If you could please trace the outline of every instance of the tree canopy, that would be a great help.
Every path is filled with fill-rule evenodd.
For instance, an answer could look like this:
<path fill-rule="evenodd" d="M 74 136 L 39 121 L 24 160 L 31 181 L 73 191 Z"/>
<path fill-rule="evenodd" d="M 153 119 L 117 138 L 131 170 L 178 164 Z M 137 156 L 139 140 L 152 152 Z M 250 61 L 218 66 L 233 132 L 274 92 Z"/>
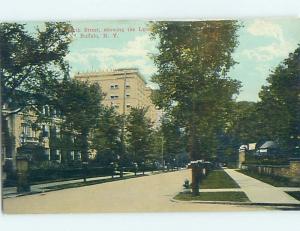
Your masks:
<path fill-rule="evenodd" d="M 97 151 L 97 158 L 96 156 L 97 161 L 104 165 L 108 165 L 112 162 L 116 161 L 121 154 L 121 131 L 122 119 L 120 115 L 118 115 L 113 107 L 103 107 L 103 108 L 98 119 L 97 126 L 93 129 L 92 134 L 92 148 Z"/>
<path fill-rule="evenodd" d="M 127 117 L 126 122 L 127 122 L 126 127 L 127 134 L 128 150 L 133 161 L 140 163 L 145 162 L 146 158 L 150 153 L 150 148 L 151 139 L 150 141 L 152 131 L 151 129 L 152 125 L 150 121 L 146 116 L 147 108 L 141 107 L 143 108 L 136 108 L 132 107 L 129 114 Z"/>
<path fill-rule="evenodd" d="M 52 83 L 56 83 L 59 79 L 68 77 L 69 73 L 69 66 L 65 59 L 66 54 L 69 52 L 69 45 L 72 40 L 71 25 L 67 23 L 59 22 L 46 22 L 43 27 L 37 29 L 31 33 L 26 30 L 25 24 L 11 23 L 0 23 L 0 70 L 1 80 L 2 104 L 9 104 L 10 109 L 20 111 L 29 105 L 44 104 L 47 98 L 51 97 Z"/>
<path fill-rule="evenodd" d="M 261 100 L 258 104 L 258 112 L 260 115 L 260 123 L 263 130 L 263 135 L 269 139 L 277 141 L 286 152 L 292 153 L 299 152 L 300 122 L 300 67 L 300 46 L 293 52 L 289 54 L 289 57 L 284 60 L 274 69 L 267 79 L 268 84 L 262 87 L 262 89 L 259 94 Z"/>
<path fill-rule="evenodd" d="M 88 161 L 88 147 L 89 149 L 88 138 L 90 133 L 92 129 L 96 127 L 102 108 L 102 103 L 103 95 L 100 88 L 98 84 L 91 84 L 75 80 L 65 80 L 58 84 L 56 90 L 55 98 L 56 98 L 53 102 L 54 107 L 61 112 L 62 118 L 62 129 L 72 132 L 75 136 L 80 137 L 77 140 L 77 144 L 78 148 L 81 152 L 83 161 Z"/>
<path fill-rule="evenodd" d="M 228 113 L 228 106 L 232 101 L 233 95 L 238 93 L 240 85 L 238 81 L 230 79 L 227 74 L 231 67 L 236 63 L 232 57 L 232 53 L 238 44 L 237 33 L 236 33 L 240 26 L 236 21 L 196 21 L 194 22 L 158 22 L 152 23 L 152 36 L 159 38 L 158 54 L 154 56 L 154 61 L 158 69 L 157 74 L 153 76 L 152 81 L 159 85 L 159 89 L 153 95 L 154 102 L 160 107 L 172 113 L 181 123 L 186 130 L 189 138 L 189 151 L 192 159 L 204 158 L 211 154 L 214 138 L 218 129 L 225 124 L 225 120 Z"/>

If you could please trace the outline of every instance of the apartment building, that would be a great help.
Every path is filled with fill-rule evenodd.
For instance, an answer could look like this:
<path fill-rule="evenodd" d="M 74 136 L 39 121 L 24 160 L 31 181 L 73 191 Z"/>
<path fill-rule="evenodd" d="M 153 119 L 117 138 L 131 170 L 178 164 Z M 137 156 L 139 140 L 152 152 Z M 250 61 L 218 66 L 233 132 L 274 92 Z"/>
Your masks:
<path fill-rule="evenodd" d="M 45 116 L 49 118 L 48 122 L 36 123 L 37 117 L 33 111 L 25 111 L 12 114 L 5 104 L 1 111 L 6 118 L 2 118 L 2 129 L 1 140 L 2 138 L 1 150 L 2 164 L 8 162 L 12 164 L 12 168 L 15 169 L 16 165 L 16 159 L 17 153 L 24 152 L 30 154 L 32 158 L 37 158 L 40 160 L 48 160 L 61 162 L 62 157 L 60 148 L 55 145 L 53 141 L 61 138 L 60 129 L 61 119 L 59 115 L 58 116 L 55 110 L 46 105 L 43 107 L 41 112 Z M 72 151 L 72 159 L 81 159 L 78 153 Z M 38 150 L 38 156 L 33 156 L 34 150 Z"/>
<path fill-rule="evenodd" d="M 89 72 L 83 73 L 78 73 L 73 77 L 80 81 L 95 83 L 99 84 L 105 96 L 103 103 L 107 106 L 113 106 L 119 114 L 128 114 L 131 107 L 148 107 L 147 117 L 154 123 L 154 126 L 158 126 L 161 112 L 155 108 L 155 105 L 151 101 L 150 97 L 152 90 L 146 86 L 146 82 L 144 78 L 141 74 L 138 69 L 132 68 L 130 69 L 118 69 L 110 71 Z"/>

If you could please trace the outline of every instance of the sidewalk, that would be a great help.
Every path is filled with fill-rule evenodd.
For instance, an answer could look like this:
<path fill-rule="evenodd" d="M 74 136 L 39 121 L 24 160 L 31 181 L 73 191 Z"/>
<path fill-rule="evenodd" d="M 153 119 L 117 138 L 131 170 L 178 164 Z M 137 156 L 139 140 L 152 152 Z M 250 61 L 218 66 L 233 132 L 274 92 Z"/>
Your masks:
<path fill-rule="evenodd" d="M 258 180 L 238 172 L 232 169 L 224 169 L 224 170 L 241 188 L 241 190 L 245 192 L 249 199 L 252 203 L 256 203 L 287 204 L 300 204 L 300 202 L 284 192 L 282 188 L 278 188 L 271 185 Z"/>
<path fill-rule="evenodd" d="M 31 185 L 31 191 L 30 193 L 40 193 L 50 191 L 52 190 L 48 189 L 50 187 L 63 185 L 75 183 L 83 182 L 83 179 L 77 179 L 75 180 L 71 180 L 52 182 L 39 184 Z M 17 191 L 17 187 L 7 187 L 2 189 L 3 194 L 3 198 L 14 197 L 20 195 L 24 195 L 22 194 L 18 194 Z M 85 180 L 90 181 L 100 180 L 113 178 L 110 176 L 102 176 L 104 177 L 98 177 L 88 178 Z M 119 176 L 115 176 L 116 178 Z M 24 193 L 27 194 L 29 194 L 28 193 Z"/>

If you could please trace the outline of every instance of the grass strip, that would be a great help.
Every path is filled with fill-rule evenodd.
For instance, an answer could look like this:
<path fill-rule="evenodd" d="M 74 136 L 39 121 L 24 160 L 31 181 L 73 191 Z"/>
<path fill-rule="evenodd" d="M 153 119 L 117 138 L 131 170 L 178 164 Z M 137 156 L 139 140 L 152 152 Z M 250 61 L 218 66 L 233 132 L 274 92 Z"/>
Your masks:
<path fill-rule="evenodd" d="M 211 172 L 210 172 L 207 177 L 202 180 L 200 184 L 200 189 L 210 189 L 229 188 L 240 188 L 238 184 L 223 170 L 215 170 Z"/>
<path fill-rule="evenodd" d="M 287 191 L 289 192 L 285 192 L 287 193 L 291 196 L 300 201 L 300 191 Z"/>
<path fill-rule="evenodd" d="M 200 192 L 200 195 L 196 196 L 193 196 L 192 193 L 188 192 L 189 193 L 180 193 L 175 196 L 174 199 L 178 200 L 187 201 L 221 201 L 240 202 L 249 202 L 249 200 L 245 193 L 243 192 Z"/>

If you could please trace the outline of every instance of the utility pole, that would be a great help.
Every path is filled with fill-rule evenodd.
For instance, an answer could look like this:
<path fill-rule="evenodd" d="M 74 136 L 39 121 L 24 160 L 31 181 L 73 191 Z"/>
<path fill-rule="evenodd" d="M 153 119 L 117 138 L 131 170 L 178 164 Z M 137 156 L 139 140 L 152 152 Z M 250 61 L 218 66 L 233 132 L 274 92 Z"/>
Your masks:
<path fill-rule="evenodd" d="M 124 70 L 124 74 L 123 79 L 124 79 L 123 90 L 123 105 L 122 120 L 121 137 L 121 141 L 122 151 L 120 161 L 120 177 L 123 177 L 123 162 L 125 155 L 125 125 L 126 107 L 126 101 L 125 103 L 126 97 L 126 80 L 127 76 L 126 70 Z"/>

